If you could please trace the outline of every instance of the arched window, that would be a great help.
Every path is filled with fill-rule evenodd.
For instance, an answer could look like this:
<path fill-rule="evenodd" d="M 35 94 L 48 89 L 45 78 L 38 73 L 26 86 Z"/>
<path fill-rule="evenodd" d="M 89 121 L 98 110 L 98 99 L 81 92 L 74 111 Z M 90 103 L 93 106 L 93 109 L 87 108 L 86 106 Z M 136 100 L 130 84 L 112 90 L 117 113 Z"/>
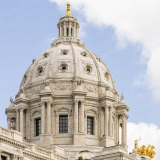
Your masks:
<path fill-rule="evenodd" d="M 67 26 L 67 38 L 69 35 L 69 30 Z"/>

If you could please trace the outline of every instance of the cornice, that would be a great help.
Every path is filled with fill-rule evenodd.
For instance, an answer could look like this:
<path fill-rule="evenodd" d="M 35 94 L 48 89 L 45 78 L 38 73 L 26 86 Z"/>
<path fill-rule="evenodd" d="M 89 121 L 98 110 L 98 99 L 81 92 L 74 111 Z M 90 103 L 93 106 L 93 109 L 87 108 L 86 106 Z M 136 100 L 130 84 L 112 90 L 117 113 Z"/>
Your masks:
<path fill-rule="evenodd" d="M 6 137 L 2 135 L 0 135 L 0 140 L 6 143 L 11 144 L 15 146 L 20 147 L 22 149 L 26 148 L 26 147 L 23 143 L 19 142 L 16 141 Z"/>

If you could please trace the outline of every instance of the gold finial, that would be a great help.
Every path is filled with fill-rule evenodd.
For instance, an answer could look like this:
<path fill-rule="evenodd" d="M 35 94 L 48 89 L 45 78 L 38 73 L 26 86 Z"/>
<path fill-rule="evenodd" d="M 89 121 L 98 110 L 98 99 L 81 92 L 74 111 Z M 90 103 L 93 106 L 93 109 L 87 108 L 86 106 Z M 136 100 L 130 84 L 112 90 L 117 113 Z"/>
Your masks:
<path fill-rule="evenodd" d="M 67 9 L 66 16 L 72 16 L 70 10 L 71 12 L 70 7 L 71 5 L 68 1 L 67 4 Z"/>

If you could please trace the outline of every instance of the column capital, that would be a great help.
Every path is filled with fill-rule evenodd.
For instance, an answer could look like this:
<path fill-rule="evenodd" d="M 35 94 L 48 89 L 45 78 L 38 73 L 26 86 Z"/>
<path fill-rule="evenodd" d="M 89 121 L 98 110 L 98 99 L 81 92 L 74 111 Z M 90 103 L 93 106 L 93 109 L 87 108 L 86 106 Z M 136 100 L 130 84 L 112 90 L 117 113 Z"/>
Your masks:
<path fill-rule="evenodd" d="M 79 101 L 82 103 L 80 104 L 84 104 L 84 100 Z"/>
<path fill-rule="evenodd" d="M 12 119 L 11 118 L 11 117 L 7 117 L 7 121 Z"/>
<path fill-rule="evenodd" d="M 52 104 L 51 101 L 46 101 L 47 105 L 47 106 Z"/>
<path fill-rule="evenodd" d="M 112 109 L 113 109 L 113 105 L 109 105 L 109 108 Z"/>
<path fill-rule="evenodd" d="M 127 113 L 122 113 L 121 116 L 125 118 L 129 117 L 128 116 Z"/>
<path fill-rule="evenodd" d="M 79 100 L 74 100 L 74 103 L 77 104 L 78 104 Z"/>
<path fill-rule="evenodd" d="M 25 108 L 21 107 L 19 109 L 20 111 L 24 111 Z"/>
<path fill-rule="evenodd" d="M 41 102 L 41 106 L 44 105 L 45 105 L 45 101 L 41 101 L 40 104 Z"/>

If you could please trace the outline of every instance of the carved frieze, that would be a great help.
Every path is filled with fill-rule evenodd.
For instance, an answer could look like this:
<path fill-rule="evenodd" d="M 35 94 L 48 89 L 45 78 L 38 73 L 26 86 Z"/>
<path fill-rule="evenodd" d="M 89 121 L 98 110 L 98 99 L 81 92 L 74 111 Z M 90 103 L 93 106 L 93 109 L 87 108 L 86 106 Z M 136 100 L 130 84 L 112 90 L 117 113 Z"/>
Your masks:
<path fill-rule="evenodd" d="M 44 91 L 44 86 L 38 86 L 31 89 L 31 94 L 34 95 L 38 95 L 43 89 Z"/>
<path fill-rule="evenodd" d="M 71 85 L 65 84 L 57 84 L 56 87 L 56 89 L 61 90 L 71 90 Z"/>
<path fill-rule="evenodd" d="M 93 86 L 89 85 L 85 85 L 84 88 L 85 91 L 96 93 L 97 92 L 97 88 Z"/>

